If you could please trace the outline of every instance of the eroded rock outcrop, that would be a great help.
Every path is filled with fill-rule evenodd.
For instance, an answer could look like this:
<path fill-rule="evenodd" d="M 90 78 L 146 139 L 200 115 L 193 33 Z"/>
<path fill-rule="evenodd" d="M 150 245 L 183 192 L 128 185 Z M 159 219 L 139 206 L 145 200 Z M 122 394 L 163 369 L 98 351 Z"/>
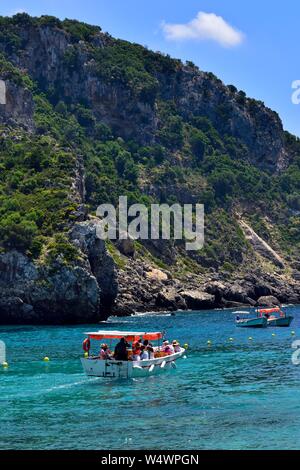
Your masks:
<path fill-rule="evenodd" d="M 30 132 L 34 132 L 35 126 L 33 117 L 34 113 L 34 100 L 31 91 L 23 85 L 14 83 L 12 80 L 5 79 L 5 74 L 1 76 L 1 71 L 0 74 L 0 78 L 3 84 L 2 89 L 2 96 L 3 100 L 0 104 L 0 123 L 3 122 L 10 126 L 19 126 Z"/>
<path fill-rule="evenodd" d="M 26 255 L 13 251 L 0 256 L 0 323 L 10 323 L 14 324 L 21 323 L 73 323 L 85 321 L 96 321 L 100 316 L 100 290 L 95 278 L 87 266 L 66 266 L 63 260 L 58 260 L 50 266 L 36 266 Z"/>
<path fill-rule="evenodd" d="M 72 323 L 95 322 L 106 319 L 117 295 L 118 288 L 114 262 L 106 250 L 105 243 L 97 237 L 97 221 L 86 221 L 75 225 L 70 234 L 70 238 L 77 247 L 81 257 L 72 263 L 66 263 L 63 257 L 59 257 L 49 265 L 36 264 L 26 256 L 16 251 L 13 251 L 0 255 L 0 323 L 51 323 Z"/>
<path fill-rule="evenodd" d="M 265 296 L 259 298 L 258 301 L 259 306 L 264 307 L 275 307 L 280 305 L 280 301 L 275 297 L 273 296 Z"/>
<path fill-rule="evenodd" d="M 96 279 L 100 289 L 101 303 L 106 308 L 110 309 L 118 293 L 118 289 L 116 267 L 112 258 L 108 253 L 104 241 L 98 236 L 97 229 L 100 223 L 98 219 L 94 219 L 79 223 L 74 226 L 70 233 L 70 238 L 73 242 L 86 256 L 90 266 L 91 271 Z"/>
<path fill-rule="evenodd" d="M 201 310 L 210 309 L 214 307 L 215 305 L 215 296 L 204 292 L 198 291 L 184 291 L 180 293 L 183 298 L 185 301 L 188 308 L 192 310 Z"/>

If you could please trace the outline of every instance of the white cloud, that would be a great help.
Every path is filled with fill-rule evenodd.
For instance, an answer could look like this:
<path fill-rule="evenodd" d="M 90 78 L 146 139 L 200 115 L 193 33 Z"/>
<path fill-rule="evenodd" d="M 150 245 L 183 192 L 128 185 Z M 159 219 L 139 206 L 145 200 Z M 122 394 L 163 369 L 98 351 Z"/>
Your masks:
<path fill-rule="evenodd" d="M 224 47 L 233 47 L 242 43 L 244 39 L 244 34 L 233 27 L 221 17 L 213 13 L 198 12 L 197 17 L 185 24 L 175 24 L 163 22 L 161 26 L 165 36 L 169 40 L 175 41 L 186 40 L 212 40 Z"/>

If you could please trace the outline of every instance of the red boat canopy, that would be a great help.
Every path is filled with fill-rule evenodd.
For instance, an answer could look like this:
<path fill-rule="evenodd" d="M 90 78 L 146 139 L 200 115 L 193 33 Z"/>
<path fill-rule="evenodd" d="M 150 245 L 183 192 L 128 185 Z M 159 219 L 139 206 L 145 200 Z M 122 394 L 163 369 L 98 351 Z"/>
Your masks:
<path fill-rule="evenodd" d="M 258 312 L 262 314 L 271 313 L 277 313 L 281 311 L 279 307 L 273 307 L 275 308 L 259 309 L 258 308 Z"/>
<path fill-rule="evenodd" d="M 127 341 L 135 341 L 140 338 L 144 340 L 154 341 L 162 338 L 164 333 L 158 332 L 146 332 L 124 331 L 113 331 L 101 330 L 103 331 L 91 332 L 85 333 L 89 338 L 94 340 L 113 339 L 117 339 L 126 338 Z"/>

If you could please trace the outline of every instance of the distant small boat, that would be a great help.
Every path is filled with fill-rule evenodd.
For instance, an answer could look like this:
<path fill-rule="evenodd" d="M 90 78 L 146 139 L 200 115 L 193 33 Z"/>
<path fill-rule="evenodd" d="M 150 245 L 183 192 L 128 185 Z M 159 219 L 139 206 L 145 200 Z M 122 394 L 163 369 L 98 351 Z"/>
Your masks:
<path fill-rule="evenodd" d="M 275 307 L 273 308 L 268 308 L 258 309 L 257 311 L 258 315 L 262 317 L 266 317 L 268 326 L 275 327 L 289 327 L 291 324 L 294 318 L 292 315 L 288 315 L 279 307 Z"/>
<path fill-rule="evenodd" d="M 250 318 L 245 317 L 251 315 L 251 312 L 248 312 L 242 311 L 240 312 L 235 312 L 236 314 L 236 326 L 242 328 L 266 328 L 268 324 L 267 318 L 265 316 L 259 317 L 258 316 Z"/>

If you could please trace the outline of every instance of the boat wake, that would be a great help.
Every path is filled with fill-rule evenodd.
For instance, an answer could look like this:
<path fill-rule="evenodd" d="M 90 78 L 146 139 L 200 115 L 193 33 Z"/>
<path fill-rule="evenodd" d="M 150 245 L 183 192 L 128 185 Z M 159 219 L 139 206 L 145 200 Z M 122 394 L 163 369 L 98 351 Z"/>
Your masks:
<path fill-rule="evenodd" d="M 88 378 L 89 377 L 79 380 L 75 382 L 65 383 L 46 388 L 41 387 L 40 389 L 33 392 L 32 391 L 25 393 L 18 393 L 7 395 L 2 395 L 0 398 L 0 402 L 5 402 L 8 400 L 23 400 L 32 399 L 41 395 L 48 394 L 61 390 L 63 390 L 78 386 L 83 385 L 99 382 L 102 380 L 98 377 Z"/>
<path fill-rule="evenodd" d="M 67 384 L 63 384 L 55 386 L 45 390 L 44 392 L 49 393 L 50 393 L 53 391 L 61 389 L 65 389 L 72 388 L 72 387 L 85 384 L 99 381 L 100 380 L 97 376 L 96 378 L 88 378 L 80 381 Z"/>
<path fill-rule="evenodd" d="M 170 313 L 166 313 L 148 312 L 140 312 L 142 313 L 137 313 L 133 316 L 136 317 L 170 317 L 175 315 Z"/>

